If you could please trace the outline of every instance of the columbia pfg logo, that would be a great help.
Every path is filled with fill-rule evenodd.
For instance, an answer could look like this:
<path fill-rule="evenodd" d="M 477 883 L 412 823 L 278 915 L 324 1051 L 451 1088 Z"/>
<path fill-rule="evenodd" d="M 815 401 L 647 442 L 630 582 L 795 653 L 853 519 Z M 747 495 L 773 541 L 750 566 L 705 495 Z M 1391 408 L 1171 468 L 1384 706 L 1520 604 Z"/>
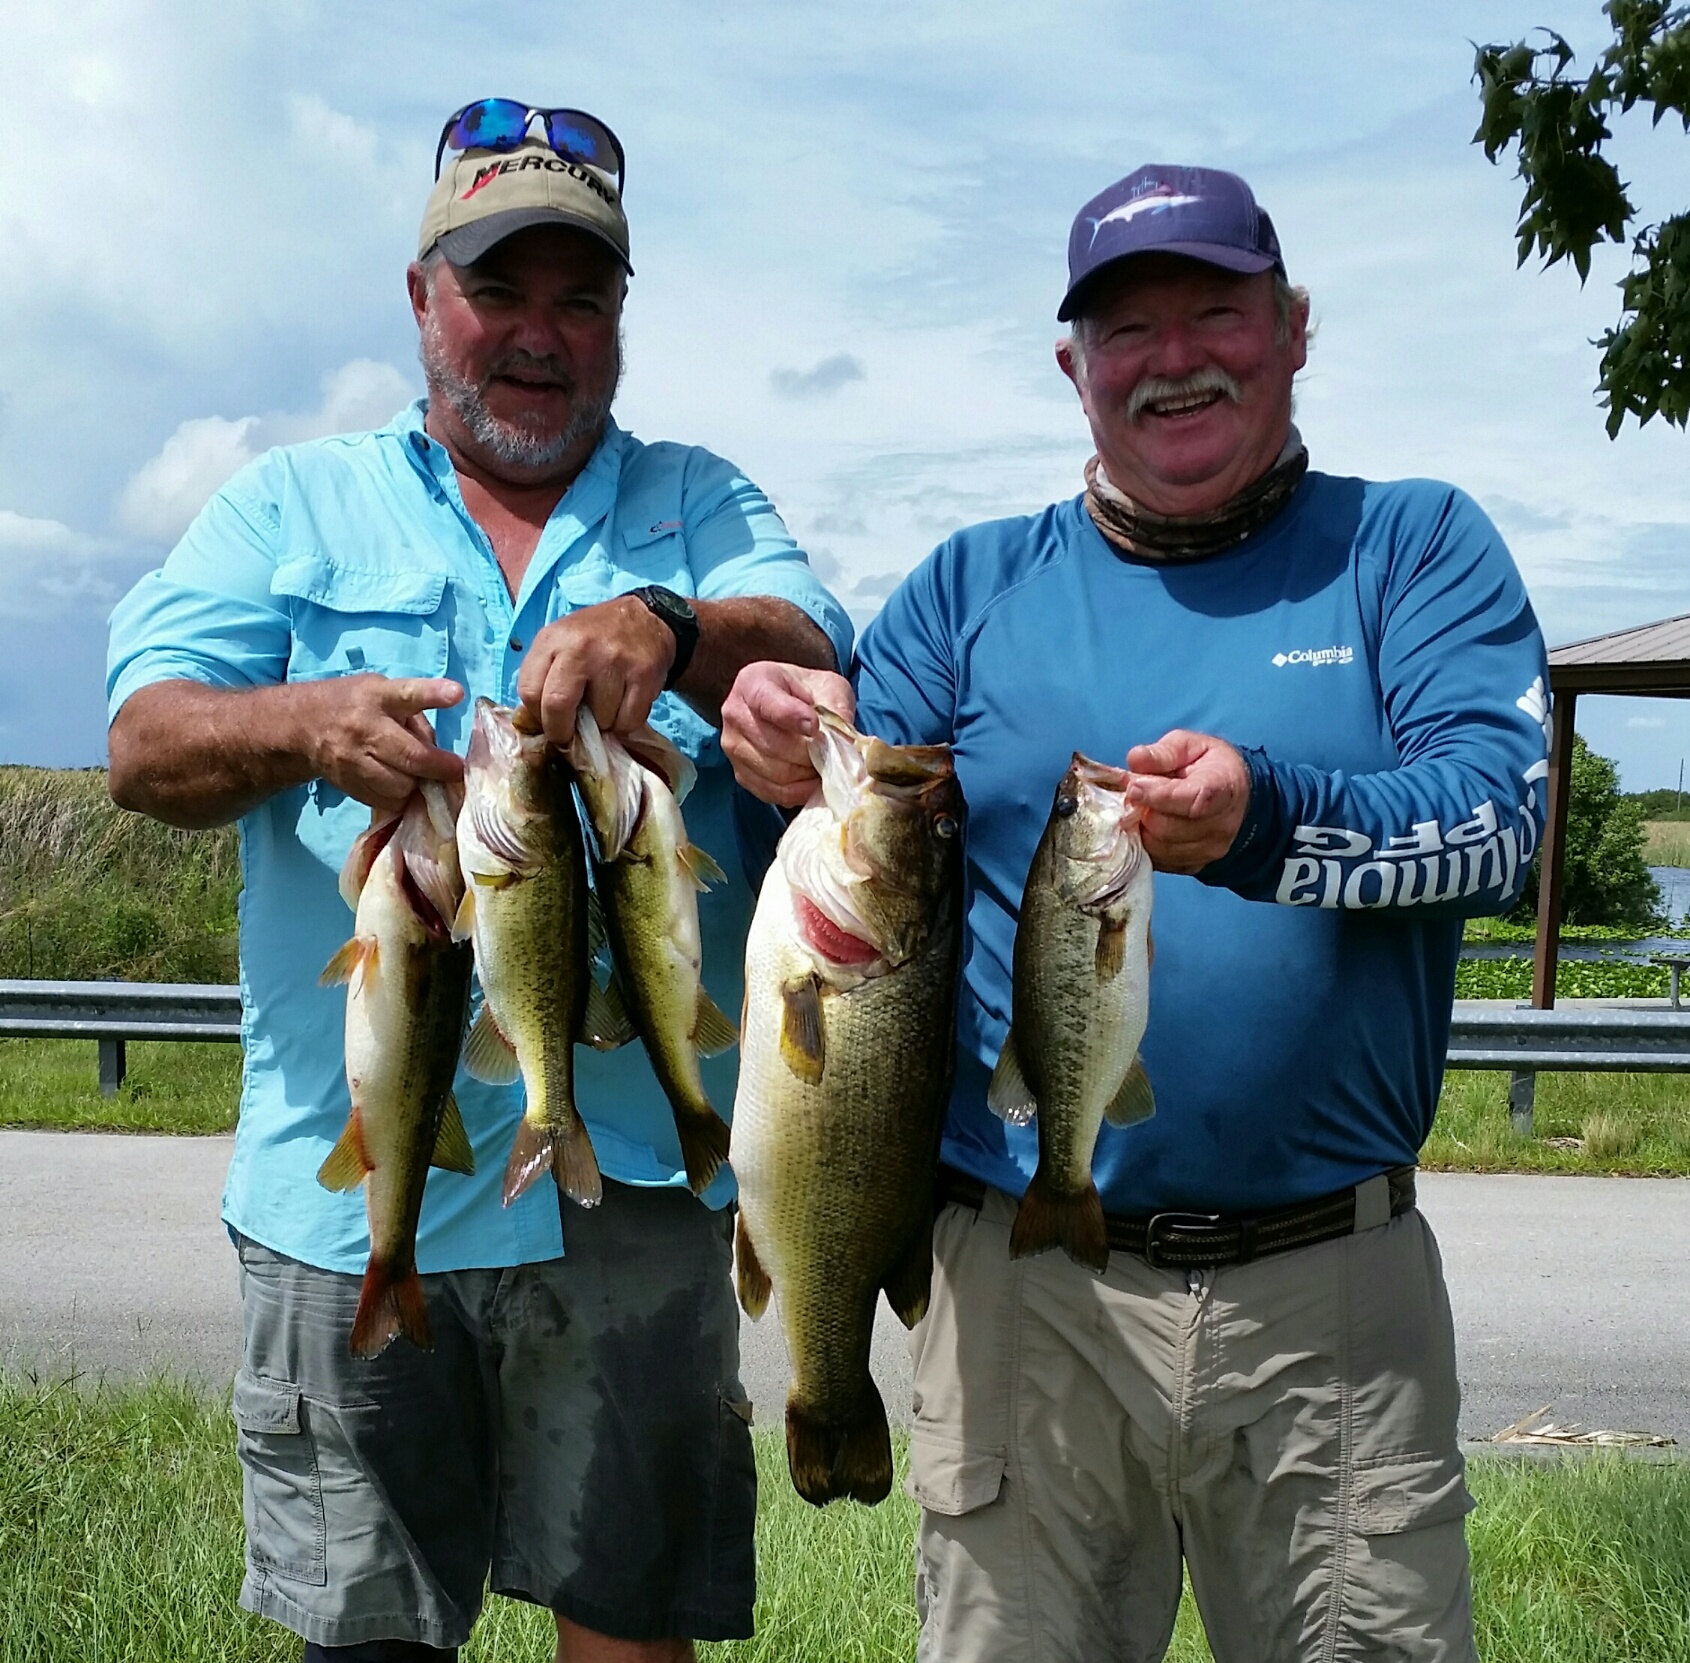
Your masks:
<path fill-rule="evenodd" d="M 1354 649 L 1346 644 L 1317 649 L 1300 649 L 1287 653 L 1282 651 L 1275 654 L 1270 662 L 1276 667 L 1297 664 L 1305 664 L 1317 666 L 1330 665 L 1348 665 L 1354 662 Z"/>

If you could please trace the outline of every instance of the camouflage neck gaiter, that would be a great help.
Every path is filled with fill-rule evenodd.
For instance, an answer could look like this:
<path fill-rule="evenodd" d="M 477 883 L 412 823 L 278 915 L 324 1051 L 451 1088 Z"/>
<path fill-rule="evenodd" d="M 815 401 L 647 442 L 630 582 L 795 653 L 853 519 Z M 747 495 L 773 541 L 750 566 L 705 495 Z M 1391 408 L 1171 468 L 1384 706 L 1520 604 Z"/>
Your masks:
<path fill-rule="evenodd" d="M 1102 536 L 1124 557 L 1150 563 L 1167 563 L 1203 559 L 1235 548 L 1273 519 L 1284 508 L 1308 468 L 1308 453 L 1294 424 L 1279 457 L 1269 470 L 1219 508 L 1200 515 L 1174 517 L 1158 515 L 1140 507 L 1111 483 L 1099 457 L 1094 456 L 1085 467 L 1087 510 Z"/>

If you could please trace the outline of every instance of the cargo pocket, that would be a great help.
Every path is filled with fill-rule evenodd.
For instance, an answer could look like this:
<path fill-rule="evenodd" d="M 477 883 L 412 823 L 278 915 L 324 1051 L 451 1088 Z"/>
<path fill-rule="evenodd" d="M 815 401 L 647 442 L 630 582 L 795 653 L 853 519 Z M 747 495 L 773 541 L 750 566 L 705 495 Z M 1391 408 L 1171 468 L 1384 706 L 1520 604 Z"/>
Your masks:
<path fill-rule="evenodd" d="M 963 1446 L 919 1424 L 911 1432 L 909 1477 L 905 1491 L 928 1511 L 951 1517 L 963 1516 L 993 1502 L 1000 1492 L 1007 1462 L 1004 1452 Z"/>
<path fill-rule="evenodd" d="M 326 1584 L 326 1523 L 322 1486 L 315 1448 L 304 1419 L 300 1388 L 241 1371 L 236 1375 L 231 1406 L 244 1478 L 244 1516 L 249 1564 L 281 1577 L 318 1585 Z"/>
<path fill-rule="evenodd" d="M 757 1505 L 757 1472 L 751 1434 L 753 1406 L 749 1398 L 720 1391 L 717 1402 L 717 1460 L 714 1478 L 713 1525 L 710 1538 L 709 1597 L 721 1602 L 724 1611 L 737 1621 L 741 1605 L 748 1616 L 754 1596 L 755 1578 L 755 1525 Z"/>
<path fill-rule="evenodd" d="M 1363 1536 L 1388 1536 L 1463 1519 L 1475 1506 L 1464 1480 L 1464 1466 L 1458 1454 L 1444 1457 L 1416 1456 L 1382 1459 L 1357 1467 L 1352 1474 L 1356 1531 Z"/>

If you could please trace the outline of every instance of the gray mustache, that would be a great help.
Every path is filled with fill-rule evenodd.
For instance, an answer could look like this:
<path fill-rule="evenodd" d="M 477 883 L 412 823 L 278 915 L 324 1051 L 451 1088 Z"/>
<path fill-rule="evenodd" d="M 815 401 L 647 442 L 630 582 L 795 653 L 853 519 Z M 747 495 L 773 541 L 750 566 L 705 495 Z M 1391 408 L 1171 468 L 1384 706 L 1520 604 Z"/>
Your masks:
<path fill-rule="evenodd" d="M 1151 403 L 1171 398 L 1199 396 L 1211 393 L 1220 393 L 1235 404 L 1241 402 L 1242 392 L 1239 383 L 1223 370 L 1215 366 L 1208 366 L 1184 377 L 1174 378 L 1151 376 L 1136 385 L 1129 397 L 1126 414 L 1129 421 L 1137 421 Z"/>

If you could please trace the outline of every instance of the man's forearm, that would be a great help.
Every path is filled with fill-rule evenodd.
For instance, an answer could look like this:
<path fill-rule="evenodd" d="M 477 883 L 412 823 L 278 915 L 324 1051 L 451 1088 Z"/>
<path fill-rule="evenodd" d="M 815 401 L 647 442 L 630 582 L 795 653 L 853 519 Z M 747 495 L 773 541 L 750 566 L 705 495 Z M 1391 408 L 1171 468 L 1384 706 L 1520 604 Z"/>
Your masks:
<path fill-rule="evenodd" d="M 771 660 L 822 670 L 836 670 L 835 653 L 827 634 L 793 603 L 769 597 L 742 597 L 715 601 L 694 601 L 700 627 L 698 645 L 676 690 L 713 725 L 720 725 L 722 706 L 740 670 L 750 663 Z"/>
<path fill-rule="evenodd" d="M 197 829 L 230 823 L 273 794 L 313 779 L 318 771 L 310 758 L 300 706 L 307 694 L 301 684 L 248 689 L 217 688 L 190 681 L 166 681 L 143 688 L 126 701 L 109 731 L 110 791 L 118 805 L 184 828 Z"/>

